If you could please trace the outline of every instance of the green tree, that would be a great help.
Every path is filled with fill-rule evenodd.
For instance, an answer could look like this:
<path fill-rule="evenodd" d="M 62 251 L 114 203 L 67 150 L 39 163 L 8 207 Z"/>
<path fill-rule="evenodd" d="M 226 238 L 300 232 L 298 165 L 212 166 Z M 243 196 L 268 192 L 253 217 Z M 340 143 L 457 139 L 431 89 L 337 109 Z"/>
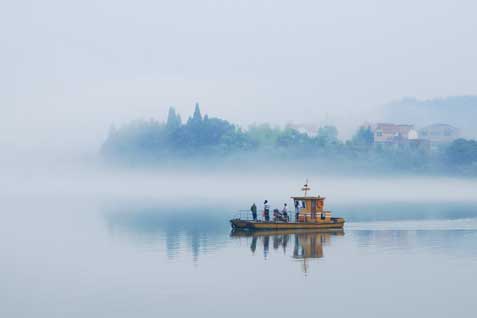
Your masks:
<path fill-rule="evenodd" d="M 202 121 L 202 117 L 199 105 L 199 103 L 196 103 L 195 105 L 195 109 L 193 115 L 189 120 L 189 124 L 200 124 Z"/>
<path fill-rule="evenodd" d="M 477 162 L 477 143 L 475 140 L 457 139 L 448 146 L 445 151 L 445 156 L 448 162 L 448 163 L 462 165 L 467 164 L 471 164 Z"/>
<path fill-rule="evenodd" d="M 168 112 L 168 116 L 166 124 L 166 128 L 170 131 L 172 131 L 178 129 L 182 124 L 181 118 L 179 114 L 178 115 L 173 107 L 170 107 Z"/>
<path fill-rule="evenodd" d="M 325 126 L 319 128 L 316 138 L 317 139 L 319 144 L 324 145 L 328 145 L 337 144 L 338 142 L 338 131 L 336 127 L 332 126 Z"/>
<path fill-rule="evenodd" d="M 374 142 L 374 134 L 370 127 L 369 126 L 367 127 L 360 127 L 358 131 L 355 134 L 352 139 L 352 143 L 359 146 L 371 146 Z"/>
<path fill-rule="evenodd" d="M 277 128 L 273 128 L 268 124 L 261 124 L 257 125 L 255 124 L 248 127 L 247 133 L 252 140 L 258 145 L 264 147 L 270 147 L 275 145 L 277 141 L 281 134 L 281 130 Z"/>

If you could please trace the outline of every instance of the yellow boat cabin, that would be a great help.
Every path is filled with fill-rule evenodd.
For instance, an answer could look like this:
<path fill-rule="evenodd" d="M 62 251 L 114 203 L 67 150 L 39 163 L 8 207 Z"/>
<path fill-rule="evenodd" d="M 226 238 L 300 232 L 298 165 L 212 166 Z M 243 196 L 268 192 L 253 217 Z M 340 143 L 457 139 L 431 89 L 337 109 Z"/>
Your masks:
<path fill-rule="evenodd" d="M 324 205 L 325 197 L 319 196 L 308 196 L 307 194 L 310 189 L 306 183 L 302 189 L 304 196 L 292 196 L 293 202 L 293 211 L 288 211 L 286 205 L 282 211 L 274 209 L 272 218 L 270 218 L 270 207 L 267 205 L 268 201 L 264 201 L 263 215 L 263 219 L 259 219 L 255 206 L 255 211 L 251 207 L 251 212 L 252 218 L 248 217 L 236 217 L 230 221 L 232 228 L 237 229 L 259 230 L 308 229 L 330 229 L 343 228 L 345 221 L 343 218 L 337 218 L 333 217 L 330 211 L 325 210 Z"/>

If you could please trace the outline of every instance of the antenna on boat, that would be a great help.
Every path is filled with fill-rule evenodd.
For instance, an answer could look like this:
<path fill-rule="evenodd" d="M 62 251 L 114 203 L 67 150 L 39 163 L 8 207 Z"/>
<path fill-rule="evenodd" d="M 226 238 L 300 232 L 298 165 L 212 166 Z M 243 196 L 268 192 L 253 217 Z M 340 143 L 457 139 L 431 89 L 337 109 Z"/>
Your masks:
<path fill-rule="evenodd" d="M 304 195 L 305 197 L 307 196 L 307 192 L 311 189 L 308 185 L 308 179 L 306 179 L 306 182 L 304 186 L 301 190 L 304 191 Z"/>

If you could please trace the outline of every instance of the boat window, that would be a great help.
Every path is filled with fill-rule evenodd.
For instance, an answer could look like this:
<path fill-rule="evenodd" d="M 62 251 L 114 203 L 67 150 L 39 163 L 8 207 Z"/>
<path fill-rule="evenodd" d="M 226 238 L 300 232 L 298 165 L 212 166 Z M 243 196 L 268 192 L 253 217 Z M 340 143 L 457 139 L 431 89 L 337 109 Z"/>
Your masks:
<path fill-rule="evenodd" d="M 303 199 L 303 201 L 301 201 L 302 205 L 302 208 L 306 208 L 306 203 Z"/>

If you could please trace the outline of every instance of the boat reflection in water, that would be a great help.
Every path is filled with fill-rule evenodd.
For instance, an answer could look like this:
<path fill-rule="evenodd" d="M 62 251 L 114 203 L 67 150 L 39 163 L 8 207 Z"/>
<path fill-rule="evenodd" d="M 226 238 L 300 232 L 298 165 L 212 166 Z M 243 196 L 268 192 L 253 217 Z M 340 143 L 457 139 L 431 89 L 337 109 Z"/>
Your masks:
<path fill-rule="evenodd" d="M 306 273 L 308 269 L 308 259 L 316 259 L 324 257 L 323 247 L 330 243 L 334 236 L 344 236 L 344 229 L 316 230 L 292 230 L 258 231 L 245 231 L 236 229 L 231 232 L 231 238 L 243 239 L 241 238 L 251 239 L 250 248 L 251 252 L 255 253 L 258 246 L 263 246 L 263 254 L 266 259 L 270 252 L 270 244 L 274 250 L 282 250 L 285 255 L 291 251 L 291 257 L 294 259 L 303 260 L 303 271 Z"/>

